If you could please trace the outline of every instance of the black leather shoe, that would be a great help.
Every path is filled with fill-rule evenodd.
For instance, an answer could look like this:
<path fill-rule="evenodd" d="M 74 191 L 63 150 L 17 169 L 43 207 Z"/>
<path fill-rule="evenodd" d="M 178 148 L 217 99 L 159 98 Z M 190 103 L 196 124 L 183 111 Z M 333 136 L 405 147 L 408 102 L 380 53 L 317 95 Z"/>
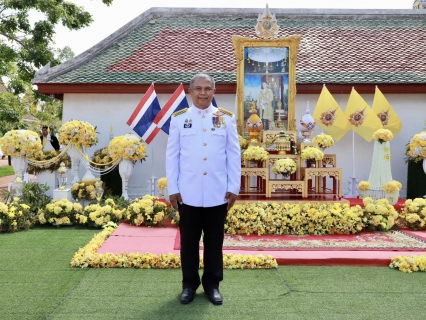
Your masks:
<path fill-rule="evenodd" d="M 184 288 L 180 296 L 180 300 L 181 304 L 188 304 L 193 301 L 195 294 L 195 290 L 194 290 L 190 288 Z"/>
<path fill-rule="evenodd" d="M 212 304 L 217 305 L 222 305 L 223 301 L 222 295 L 221 294 L 217 288 L 215 288 L 207 290 L 206 294 L 207 294 L 209 299 Z"/>

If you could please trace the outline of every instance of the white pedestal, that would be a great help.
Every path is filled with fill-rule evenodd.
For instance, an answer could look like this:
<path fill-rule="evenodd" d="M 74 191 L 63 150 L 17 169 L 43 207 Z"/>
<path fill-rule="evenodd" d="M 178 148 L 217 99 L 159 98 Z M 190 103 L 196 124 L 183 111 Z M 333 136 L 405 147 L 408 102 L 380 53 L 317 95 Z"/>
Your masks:
<path fill-rule="evenodd" d="M 52 173 L 48 170 L 37 174 L 36 178 L 36 182 L 42 184 L 47 184 L 49 188 L 49 189 L 46 193 L 49 197 L 53 197 L 53 190 L 57 188 L 58 180 L 57 182 L 56 171 L 52 172 Z"/>
<path fill-rule="evenodd" d="M 72 202 L 74 202 L 73 197 L 72 199 L 71 189 L 66 189 L 62 190 L 58 189 L 54 189 L 56 190 L 53 190 L 53 200 L 59 200 L 66 199 Z"/>

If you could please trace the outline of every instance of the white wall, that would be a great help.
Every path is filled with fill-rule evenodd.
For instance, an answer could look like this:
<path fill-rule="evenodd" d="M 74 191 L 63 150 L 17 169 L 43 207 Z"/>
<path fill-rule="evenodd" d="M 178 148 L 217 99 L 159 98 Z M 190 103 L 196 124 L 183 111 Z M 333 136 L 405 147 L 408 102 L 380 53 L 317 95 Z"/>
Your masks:
<path fill-rule="evenodd" d="M 110 126 L 113 126 L 114 136 L 117 136 L 134 132 L 126 123 L 129 118 L 143 96 L 142 94 L 64 94 L 63 123 L 73 119 L 87 121 L 97 128 L 98 136 L 99 140 L 98 144 L 88 149 L 88 155 L 92 156 L 95 151 L 101 148 L 107 147 L 110 140 Z M 165 177 L 165 155 L 167 140 L 167 135 L 162 131 L 160 131 L 150 145 L 147 146 L 147 159 L 141 163 L 137 162 L 130 180 L 128 194 L 132 198 L 141 196 L 150 192 L 148 184 L 149 178 L 153 175 L 158 178 Z M 231 111 L 235 112 L 235 95 L 219 95 L 215 98 L 219 107 L 223 107 Z M 161 107 L 171 98 L 171 94 L 157 94 Z M 82 178 L 85 172 L 85 168 L 80 164 L 80 178 Z M 192 103 L 189 95 L 187 95 L 188 103 Z"/>
<path fill-rule="evenodd" d="M 134 132 L 125 124 L 142 97 L 142 94 L 64 94 L 64 100 L 63 123 L 72 119 L 88 121 L 97 128 L 99 143 L 87 151 L 90 157 L 95 150 L 108 146 L 109 140 L 110 126 L 113 126 L 115 136 Z M 403 129 L 391 142 L 391 163 L 393 179 L 400 181 L 403 185 L 401 196 L 406 196 L 407 168 L 405 161 L 405 146 L 413 136 L 423 130 L 423 123 L 426 118 L 426 110 L 425 106 L 426 94 L 384 94 L 402 121 Z M 359 181 L 368 180 L 370 169 L 374 142 L 367 142 L 355 133 L 353 143 L 351 130 L 347 135 L 332 147 L 327 149 L 327 153 L 335 153 L 337 157 L 337 166 L 343 168 L 343 193 L 347 192 L 348 180 L 354 172 Z M 162 130 L 147 148 L 148 158 L 142 164 L 138 162 L 135 166 L 133 174 L 129 182 L 129 197 L 135 197 L 148 193 L 148 179 L 153 175 L 159 178 L 165 176 L 165 153 L 167 141 L 167 136 Z M 300 120 L 305 111 L 307 102 L 309 101 L 312 115 L 319 95 L 298 94 L 296 98 L 296 121 Z M 215 96 L 218 105 L 236 113 L 235 100 L 235 95 L 228 94 Z M 333 96 L 344 112 L 350 94 L 333 94 Z M 168 94 L 159 94 L 158 99 L 162 107 L 172 95 Z M 361 94 L 365 101 L 372 107 L 374 94 Z M 315 130 L 315 134 L 321 133 L 323 129 L 318 125 Z M 82 178 L 85 169 L 81 166 L 79 174 Z M 355 149 L 355 161 L 353 161 L 353 145 Z M 186 97 L 191 105 L 190 96 Z"/>

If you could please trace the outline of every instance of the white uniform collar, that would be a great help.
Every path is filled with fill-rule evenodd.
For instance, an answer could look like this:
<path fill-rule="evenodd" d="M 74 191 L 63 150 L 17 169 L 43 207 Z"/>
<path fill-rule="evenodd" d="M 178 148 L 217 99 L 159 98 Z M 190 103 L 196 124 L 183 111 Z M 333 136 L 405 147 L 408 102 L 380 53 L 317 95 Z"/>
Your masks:
<path fill-rule="evenodd" d="M 201 109 L 197 108 L 193 103 L 191 107 L 190 106 L 191 112 L 192 112 L 196 114 L 201 114 L 203 115 L 213 113 L 218 108 L 215 108 L 211 103 L 209 107 L 205 109 Z"/>

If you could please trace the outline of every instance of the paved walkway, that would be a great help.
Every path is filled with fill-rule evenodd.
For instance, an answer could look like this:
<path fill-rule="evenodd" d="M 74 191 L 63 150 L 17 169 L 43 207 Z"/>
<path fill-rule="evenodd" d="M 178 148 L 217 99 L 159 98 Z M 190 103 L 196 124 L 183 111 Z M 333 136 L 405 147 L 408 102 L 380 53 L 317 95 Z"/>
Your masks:
<path fill-rule="evenodd" d="M 14 175 L 9 175 L 11 176 L 0 177 L 0 189 L 5 188 L 7 188 L 8 184 L 9 183 L 13 181 L 14 177 Z M 8 165 L 8 161 L 6 160 L 0 160 L 0 166 L 6 166 Z"/>

